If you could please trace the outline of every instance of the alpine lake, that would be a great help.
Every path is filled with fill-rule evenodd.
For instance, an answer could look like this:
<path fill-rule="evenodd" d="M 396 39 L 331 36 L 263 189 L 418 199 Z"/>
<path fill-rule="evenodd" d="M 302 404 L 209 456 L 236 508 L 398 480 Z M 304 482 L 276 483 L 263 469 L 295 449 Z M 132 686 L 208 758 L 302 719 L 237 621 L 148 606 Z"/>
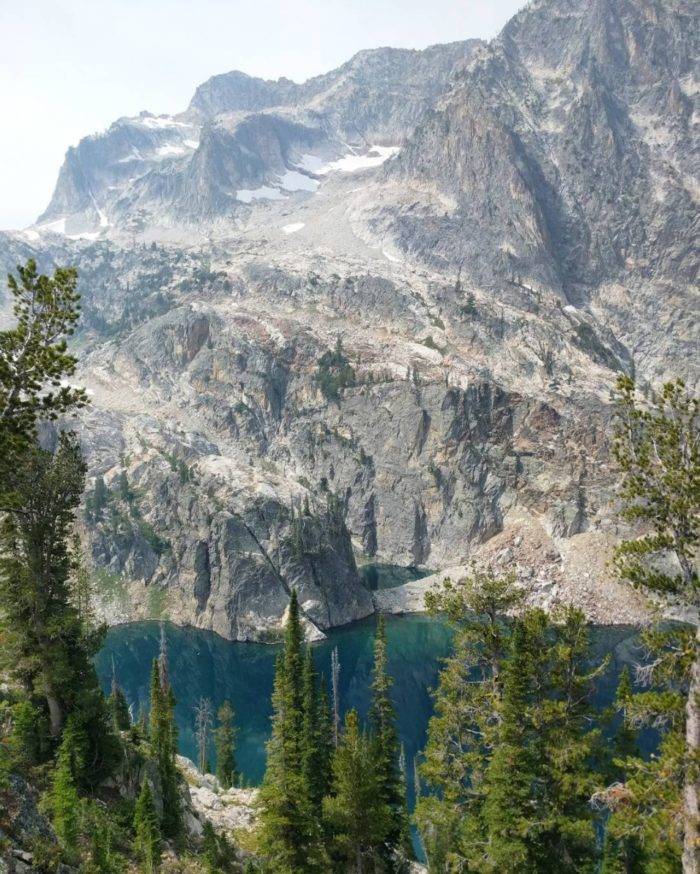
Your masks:
<path fill-rule="evenodd" d="M 236 753 L 237 765 L 245 785 L 259 785 L 265 770 L 265 748 L 270 732 L 271 696 L 278 645 L 227 641 L 213 632 L 165 623 L 170 680 L 177 700 L 176 711 L 180 753 L 196 761 L 194 729 L 195 708 L 201 697 L 209 698 L 216 709 L 227 698 L 234 708 L 238 730 Z M 441 662 L 451 651 L 451 631 L 443 621 L 428 615 L 387 616 L 389 670 L 394 679 L 393 694 L 400 737 L 405 753 L 408 775 L 409 806 L 413 809 L 413 761 L 425 745 L 427 729 L 433 708 L 431 693 L 437 683 Z M 160 648 L 161 622 L 136 622 L 111 628 L 95 663 L 103 686 L 108 692 L 113 671 L 127 698 L 134 717 L 148 708 L 150 667 Z M 341 712 L 354 708 L 365 718 L 369 707 L 374 635 L 377 620 L 373 618 L 331 631 L 326 640 L 312 645 L 317 669 L 329 685 L 332 650 L 337 647 L 340 665 L 339 694 Z M 640 660 L 641 654 L 634 626 L 589 626 L 594 660 L 609 656 L 609 665 L 596 684 L 596 704 L 601 710 L 612 702 L 622 666 Z"/>

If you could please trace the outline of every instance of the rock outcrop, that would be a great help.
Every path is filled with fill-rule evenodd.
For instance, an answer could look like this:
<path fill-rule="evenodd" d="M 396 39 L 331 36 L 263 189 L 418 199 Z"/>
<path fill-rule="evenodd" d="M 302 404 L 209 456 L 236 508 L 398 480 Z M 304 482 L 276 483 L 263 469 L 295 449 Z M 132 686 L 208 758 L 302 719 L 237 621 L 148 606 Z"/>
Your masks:
<path fill-rule="evenodd" d="M 234 843 L 238 842 L 241 832 L 251 832 L 256 828 L 258 816 L 257 801 L 260 789 L 232 787 L 224 790 L 215 775 L 201 773 L 192 762 L 184 757 L 178 756 L 178 766 L 188 785 L 192 809 L 202 823 L 209 821 L 218 833 L 222 833 Z"/>
<path fill-rule="evenodd" d="M 619 373 L 633 373 L 644 390 L 674 373 L 697 385 L 696 176 L 697 18 L 687 1 L 538 0 L 527 5 L 488 46 L 474 41 L 411 52 L 384 49 L 361 53 L 340 69 L 301 85 L 225 74 L 202 85 L 182 115 L 126 118 L 69 152 L 52 203 L 36 227 L 0 238 L 1 263 L 36 254 L 43 266 L 73 262 L 80 271 L 83 305 L 80 378 L 93 399 L 77 426 L 90 467 L 83 532 L 97 575 L 101 611 L 112 622 L 165 615 L 237 639 L 268 639 L 278 634 L 292 588 L 298 589 L 310 637 L 374 611 L 419 605 L 421 586 L 373 598 L 362 583 L 358 564 L 412 565 L 434 574 L 481 558 L 515 564 L 536 603 L 575 602 L 597 621 L 628 621 L 643 615 L 643 606 L 613 582 L 606 558 L 618 535 L 613 505 L 615 474 L 609 455 L 610 389 Z"/>

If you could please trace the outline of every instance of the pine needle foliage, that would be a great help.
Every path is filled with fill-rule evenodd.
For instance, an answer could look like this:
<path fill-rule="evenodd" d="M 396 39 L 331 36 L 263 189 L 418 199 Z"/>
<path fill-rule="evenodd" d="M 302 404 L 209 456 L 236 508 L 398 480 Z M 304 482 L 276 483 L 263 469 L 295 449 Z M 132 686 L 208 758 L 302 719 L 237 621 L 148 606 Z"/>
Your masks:
<path fill-rule="evenodd" d="M 309 782 L 305 759 L 309 752 L 304 740 L 305 715 L 304 710 L 304 647 L 297 595 L 293 590 L 285 629 L 283 650 L 277 661 L 273 694 L 272 734 L 267 749 L 267 767 L 260 793 L 261 826 L 260 837 L 261 850 L 271 871 L 277 874 L 300 874 L 325 870 L 321 826 L 315 813 L 314 792 Z"/>
<path fill-rule="evenodd" d="M 234 719 L 234 712 L 229 701 L 224 701 L 217 711 L 217 726 L 214 731 L 216 755 L 216 775 L 223 788 L 227 789 L 235 785 L 238 779 L 235 757 L 236 729 Z"/>
<path fill-rule="evenodd" d="M 8 276 L 8 289 L 13 303 L 14 327 L 0 332 L 0 460 L 0 472 L 5 472 L 3 462 L 10 468 L 14 454 L 34 441 L 37 419 L 50 420 L 87 404 L 86 393 L 67 384 L 65 379 L 73 375 L 78 360 L 67 349 L 66 339 L 73 333 L 80 313 L 80 296 L 76 291 L 77 273 L 74 268 L 57 268 L 52 278 L 38 273 L 36 262 L 30 258 L 26 264 L 17 266 L 17 275 Z"/>
<path fill-rule="evenodd" d="M 380 616 L 377 623 L 374 646 L 374 660 L 372 684 L 372 696 L 369 719 L 373 739 L 375 756 L 375 768 L 379 781 L 380 799 L 390 812 L 390 820 L 382 852 L 385 867 L 389 870 L 399 867 L 399 860 L 413 859 L 413 854 L 407 810 L 405 782 L 400 767 L 400 746 L 396 724 L 396 715 L 391 696 L 393 681 L 388 672 L 387 639 L 384 616 Z"/>
<path fill-rule="evenodd" d="M 382 779 L 376 768 L 377 752 L 371 737 L 360 728 L 357 712 L 351 709 L 346 715 L 342 736 L 333 761 L 333 794 L 324 800 L 324 811 L 331 833 L 332 856 L 334 864 L 331 870 L 346 871 L 360 874 L 385 870 L 382 859 L 386 836 L 391 827 L 392 812 L 382 797 Z"/>
<path fill-rule="evenodd" d="M 161 838 L 157 814 L 149 781 L 145 778 L 142 784 L 140 793 L 135 806 L 134 821 L 135 842 L 134 847 L 141 864 L 144 874 L 153 874 L 158 870 L 161 856 Z"/>
<path fill-rule="evenodd" d="M 149 719 L 149 738 L 152 755 L 157 763 L 161 786 L 163 805 L 163 813 L 161 825 L 163 836 L 172 839 L 178 839 L 182 832 L 182 819 L 179 781 L 180 779 L 176 764 L 177 746 L 177 731 L 174 715 L 175 699 L 172 689 L 169 684 L 164 688 L 159 658 L 153 660 L 151 674 L 151 705 Z"/>
<path fill-rule="evenodd" d="M 640 397 L 631 378 L 619 377 L 614 395 L 616 419 L 613 452 L 620 471 L 620 516 L 631 523 L 641 523 L 643 534 L 622 541 L 615 551 L 614 564 L 619 578 L 662 599 L 678 600 L 696 611 L 700 605 L 697 565 L 700 526 L 700 402 L 680 380 L 667 383 L 648 399 Z M 648 725 L 662 732 L 659 751 L 649 762 L 631 754 L 625 759 L 623 788 L 606 792 L 612 813 L 607 831 L 618 845 L 634 843 L 644 847 L 649 871 L 698 870 L 700 848 L 698 809 L 700 789 L 700 627 L 657 625 L 646 629 L 642 635 L 647 661 L 638 671 L 641 691 L 625 690 L 623 714 L 627 726 L 635 730 Z"/>
<path fill-rule="evenodd" d="M 590 803 L 606 755 L 599 730 L 592 728 L 594 679 L 605 669 L 605 662 L 592 667 L 584 616 L 572 608 L 551 619 L 542 610 L 522 609 L 522 593 L 512 576 L 500 577 L 488 571 L 477 572 L 459 587 L 449 582 L 431 599 L 431 608 L 445 611 L 456 628 L 455 649 L 441 673 L 421 774 L 429 791 L 418 800 L 416 816 L 432 872 L 534 872 L 595 871 L 597 863 L 596 814 Z M 517 619 L 507 616 L 517 610 Z"/>

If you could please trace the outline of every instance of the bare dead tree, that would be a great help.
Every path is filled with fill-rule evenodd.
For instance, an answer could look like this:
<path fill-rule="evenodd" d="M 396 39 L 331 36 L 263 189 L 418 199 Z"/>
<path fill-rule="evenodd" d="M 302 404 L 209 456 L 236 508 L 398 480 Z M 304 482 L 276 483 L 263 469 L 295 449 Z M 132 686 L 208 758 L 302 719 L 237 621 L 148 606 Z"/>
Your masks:
<path fill-rule="evenodd" d="M 335 747 L 339 745 L 340 729 L 339 694 L 339 684 L 340 664 L 337 646 L 333 648 L 331 655 L 331 671 L 332 693 L 333 721 L 334 741 Z"/>
<path fill-rule="evenodd" d="M 213 709 L 211 701 L 207 698 L 201 697 L 198 704 L 195 709 L 195 733 L 197 742 L 198 756 L 198 768 L 203 773 L 208 772 L 208 757 L 209 741 L 213 720 Z"/>

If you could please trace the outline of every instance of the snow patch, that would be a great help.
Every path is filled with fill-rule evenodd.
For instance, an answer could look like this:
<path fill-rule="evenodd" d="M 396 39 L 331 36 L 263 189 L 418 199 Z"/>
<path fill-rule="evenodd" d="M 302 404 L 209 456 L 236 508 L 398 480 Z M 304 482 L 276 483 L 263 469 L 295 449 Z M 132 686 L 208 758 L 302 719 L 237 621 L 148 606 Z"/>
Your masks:
<path fill-rule="evenodd" d="M 187 149 L 181 145 L 168 144 L 157 148 L 157 155 L 160 157 L 166 157 L 182 155 L 186 153 Z"/>
<path fill-rule="evenodd" d="M 309 154 L 303 154 L 297 164 L 300 169 L 322 176 L 325 171 L 324 168 L 327 166 L 324 161 L 320 157 Z"/>
<path fill-rule="evenodd" d="M 336 171 L 350 173 L 365 169 L 376 167 L 382 164 L 389 158 L 397 154 L 400 147 L 383 147 L 373 146 L 367 155 L 360 155 L 350 154 L 328 165 L 326 172 Z"/>
<path fill-rule="evenodd" d="M 297 232 L 305 227 L 305 223 L 298 222 L 300 223 L 293 223 L 286 225 L 282 227 L 282 231 L 287 235 L 292 234 Z"/>
<path fill-rule="evenodd" d="M 140 153 L 137 149 L 133 148 L 131 152 L 126 156 L 118 160 L 117 163 L 129 163 L 138 160 L 142 160 L 142 157 Z"/>
<path fill-rule="evenodd" d="M 187 139 L 183 141 L 185 146 L 191 149 L 196 150 L 199 146 L 199 142 L 200 141 Z"/>
<path fill-rule="evenodd" d="M 153 129 L 164 129 L 176 127 L 193 127 L 188 123 L 176 121 L 171 116 L 155 116 L 147 114 L 142 114 L 134 120 L 139 123 L 148 128 Z"/>
<path fill-rule="evenodd" d="M 357 154 L 352 151 L 339 159 L 326 163 L 320 158 L 311 154 L 303 154 L 297 165 L 300 169 L 319 175 L 325 175 L 331 172 L 353 173 L 362 170 L 379 166 L 399 152 L 399 147 L 371 146 L 366 154 Z"/>
<path fill-rule="evenodd" d="M 236 199 L 241 202 L 246 203 L 250 203 L 254 200 L 262 199 L 263 200 L 283 200 L 287 198 L 277 189 L 267 186 L 262 186 L 256 189 L 241 189 L 236 192 Z"/>
<path fill-rule="evenodd" d="M 42 230 L 49 231 L 55 233 L 61 234 L 65 234 L 66 220 L 65 217 L 49 223 L 44 224 L 38 227 Z"/>
<path fill-rule="evenodd" d="M 386 259 L 394 263 L 400 263 L 401 259 L 387 250 L 383 248 L 382 253 Z"/>
<path fill-rule="evenodd" d="M 283 175 L 279 177 L 281 187 L 286 190 L 291 192 L 298 191 L 305 191 L 314 192 L 318 188 L 319 182 L 302 173 L 295 170 L 287 170 Z"/>
<path fill-rule="evenodd" d="M 84 232 L 76 234 L 66 234 L 67 238 L 73 240 L 86 240 L 93 241 L 99 238 L 100 234 L 99 230 L 94 232 Z"/>

